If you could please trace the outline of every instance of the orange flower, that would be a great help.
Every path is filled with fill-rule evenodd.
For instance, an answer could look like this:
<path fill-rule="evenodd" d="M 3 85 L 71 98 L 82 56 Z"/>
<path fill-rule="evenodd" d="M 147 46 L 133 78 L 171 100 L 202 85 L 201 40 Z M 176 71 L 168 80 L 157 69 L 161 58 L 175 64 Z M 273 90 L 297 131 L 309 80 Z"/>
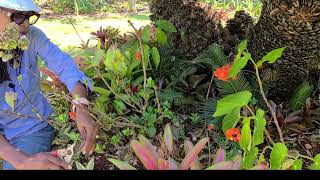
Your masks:
<path fill-rule="evenodd" d="M 215 129 L 215 125 L 208 125 L 208 126 L 207 130 L 210 131 Z"/>
<path fill-rule="evenodd" d="M 70 112 L 69 114 L 70 120 L 75 121 L 76 119 L 76 113 L 74 112 Z"/>
<path fill-rule="evenodd" d="M 237 128 L 230 128 L 232 129 L 228 129 L 226 132 L 226 138 L 230 140 L 235 142 L 239 142 L 240 140 L 240 135 L 241 137 L 240 132 L 241 131 Z"/>
<path fill-rule="evenodd" d="M 228 64 L 224 66 L 219 68 L 214 72 L 214 76 L 218 78 L 219 80 L 227 82 L 229 78 L 230 68 L 231 70 L 231 64 Z M 231 79 L 235 80 L 237 79 L 237 76 L 236 76 Z"/>
<path fill-rule="evenodd" d="M 141 59 L 141 55 L 139 51 L 137 51 L 135 57 L 136 55 L 136 58 L 139 62 Z"/>

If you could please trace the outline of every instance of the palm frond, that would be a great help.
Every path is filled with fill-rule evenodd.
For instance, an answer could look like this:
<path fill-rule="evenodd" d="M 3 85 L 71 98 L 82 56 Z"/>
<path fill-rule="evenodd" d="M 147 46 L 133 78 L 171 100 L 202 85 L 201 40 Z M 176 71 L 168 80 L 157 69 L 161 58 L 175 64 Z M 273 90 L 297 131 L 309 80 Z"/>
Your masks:
<path fill-rule="evenodd" d="M 313 86 L 309 84 L 309 83 L 305 81 L 300 85 L 297 88 L 294 92 L 289 102 L 289 109 L 293 111 L 302 109 L 305 104 L 307 99 L 311 94 L 313 90 Z"/>
<path fill-rule="evenodd" d="M 202 53 L 196 58 L 192 61 L 192 63 L 197 64 L 203 64 L 210 68 L 214 70 L 224 65 L 228 62 L 228 58 L 227 57 L 224 53 L 221 47 L 217 44 L 213 44 L 209 46 L 207 50 Z"/>
<path fill-rule="evenodd" d="M 252 91 L 252 88 L 250 84 L 247 80 L 243 73 L 239 73 L 239 75 L 237 79 L 235 80 L 231 80 L 227 82 L 222 81 L 218 79 L 215 79 L 214 81 L 217 89 L 219 93 L 222 97 L 228 95 L 242 91 L 249 90 L 247 91 Z"/>
<path fill-rule="evenodd" d="M 211 124 L 212 124 L 216 125 L 217 129 L 221 129 L 222 125 L 222 119 L 220 118 L 213 118 L 213 114 L 215 113 L 216 109 L 216 104 L 218 100 L 217 98 L 211 98 L 204 102 L 199 106 L 198 113 L 199 119 L 199 123 L 204 126 Z"/>
<path fill-rule="evenodd" d="M 186 105 L 190 105 L 195 103 L 196 101 L 197 100 L 192 97 L 184 96 L 186 95 L 182 92 L 177 91 L 172 89 L 163 89 L 160 94 L 160 99 L 161 97 L 162 101 L 167 101 L 172 104 L 176 106 Z"/>

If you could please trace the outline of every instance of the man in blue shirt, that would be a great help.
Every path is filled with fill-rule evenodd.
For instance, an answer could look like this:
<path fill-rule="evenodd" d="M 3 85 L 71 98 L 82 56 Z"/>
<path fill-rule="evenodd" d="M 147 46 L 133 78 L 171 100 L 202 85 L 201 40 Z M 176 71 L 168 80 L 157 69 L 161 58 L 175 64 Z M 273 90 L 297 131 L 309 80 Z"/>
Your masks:
<path fill-rule="evenodd" d="M 26 36 L 30 43 L 27 50 L 17 50 L 19 55 L 8 61 L 0 58 L 0 128 L 4 133 L 0 138 L 0 158 L 4 160 L 3 169 L 70 169 L 70 165 L 55 157 L 49 153 L 54 134 L 54 130 L 45 119 L 49 119 L 52 112 L 50 105 L 41 92 L 40 85 L 40 73 L 37 64 L 37 56 L 40 56 L 45 62 L 47 67 L 60 77 L 58 78 L 64 83 L 74 99 L 73 103 L 77 101 L 75 110 L 77 126 L 82 138 L 85 142 L 82 151 L 85 154 L 91 154 L 95 147 L 95 138 L 98 130 L 98 126 L 91 116 L 87 108 L 88 102 L 86 99 L 87 87 L 92 88 L 92 82 L 77 67 L 70 56 L 64 53 L 55 45 L 51 42 L 41 30 L 31 25 L 38 21 L 40 9 L 32 0 L 0 0 L 0 34 L 5 31 L 6 27 L 13 22 L 20 26 L 20 34 Z M 14 113 L 24 115 L 22 116 L 15 116 L 10 113 L 12 109 L 5 100 L 6 93 L 12 93 L 16 95 L 16 101 L 14 109 Z M 16 64 L 17 59 L 20 64 L 18 68 Z"/>

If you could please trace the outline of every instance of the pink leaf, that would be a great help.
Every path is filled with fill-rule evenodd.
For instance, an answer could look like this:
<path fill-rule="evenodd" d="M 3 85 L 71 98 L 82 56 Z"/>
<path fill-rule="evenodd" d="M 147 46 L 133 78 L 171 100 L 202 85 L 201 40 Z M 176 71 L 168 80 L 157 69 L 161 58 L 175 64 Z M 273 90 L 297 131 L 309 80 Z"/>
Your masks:
<path fill-rule="evenodd" d="M 232 170 L 240 170 L 241 168 L 241 159 L 242 159 L 241 155 L 237 155 L 232 162 L 233 162 Z"/>
<path fill-rule="evenodd" d="M 135 153 L 138 157 L 144 166 L 147 170 L 156 170 L 157 168 L 157 161 L 152 155 L 151 151 L 143 146 L 136 140 L 132 140 L 131 142 L 131 146 Z"/>
<path fill-rule="evenodd" d="M 107 159 L 118 168 L 121 170 L 136 170 L 136 168 L 135 168 L 126 162 L 120 161 L 116 159 L 111 158 Z"/>
<path fill-rule="evenodd" d="M 221 162 L 207 168 L 206 170 L 231 170 L 233 166 L 233 162 L 231 161 L 225 161 Z"/>
<path fill-rule="evenodd" d="M 186 170 L 189 169 L 192 163 L 197 157 L 200 152 L 209 141 L 209 138 L 204 138 L 200 140 L 195 146 L 186 156 L 182 162 L 180 166 L 181 171 L 182 170 Z"/>
<path fill-rule="evenodd" d="M 170 125 L 170 123 L 169 123 L 167 124 L 166 125 L 164 131 L 164 136 L 163 138 L 168 149 L 169 154 L 172 154 L 173 152 L 173 138 L 172 131 Z"/>
<path fill-rule="evenodd" d="M 149 150 L 152 155 L 153 159 L 156 161 L 159 157 L 159 155 L 156 150 L 156 147 L 152 145 L 148 139 L 142 135 L 138 135 L 138 138 L 141 145 L 145 148 Z"/>
<path fill-rule="evenodd" d="M 263 164 L 259 164 L 261 165 L 258 165 L 250 169 L 251 170 L 268 170 L 268 169 L 267 165 Z"/>
<path fill-rule="evenodd" d="M 185 140 L 184 147 L 185 154 L 188 154 L 194 147 L 191 141 L 187 140 Z M 190 167 L 191 170 L 200 170 L 201 168 L 200 161 L 199 163 L 198 155 L 195 160 L 192 163 Z"/>
<path fill-rule="evenodd" d="M 165 159 L 161 158 L 159 158 L 158 161 L 158 170 L 169 170 L 169 164 Z"/>
<path fill-rule="evenodd" d="M 168 161 L 169 165 L 169 169 L 172 170 L 178 170 L 178 165 L 179 167 L 178 163 L 173 159 L 171 158 L 170 157 Z"/>
<path fill-rule="evenodd" d="M 219 148 L 216 155 L 215 164 L 225 161 L 225 150 L 221 148 Z"/>

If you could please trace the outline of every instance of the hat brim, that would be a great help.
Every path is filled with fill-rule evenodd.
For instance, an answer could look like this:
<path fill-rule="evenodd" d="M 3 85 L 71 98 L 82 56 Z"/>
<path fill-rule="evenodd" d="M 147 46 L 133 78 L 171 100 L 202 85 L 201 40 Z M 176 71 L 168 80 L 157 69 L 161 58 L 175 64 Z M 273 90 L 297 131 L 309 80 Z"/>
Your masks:
<path fill-rule="evenodd" d="M 18 11 L 33 11 L 39 13 L 43 10 L 38 6 L 31 0 L 0 0 L 0 7 L 1 7 Z"/>

